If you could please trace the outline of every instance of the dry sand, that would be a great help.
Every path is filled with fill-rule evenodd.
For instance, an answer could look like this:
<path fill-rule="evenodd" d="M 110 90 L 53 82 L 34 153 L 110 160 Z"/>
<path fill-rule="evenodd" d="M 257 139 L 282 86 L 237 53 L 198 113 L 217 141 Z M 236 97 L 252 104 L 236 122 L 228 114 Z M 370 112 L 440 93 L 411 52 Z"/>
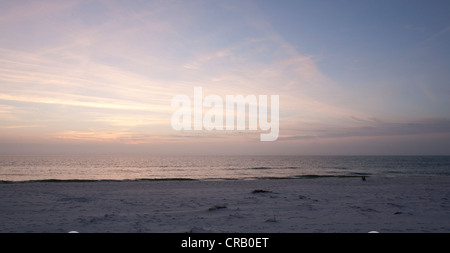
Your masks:
<path fill-rule="evenodd" d="M 413 177 L 379 178 L 369 177 L 365 182 L 358 178 L 333 178 L 233 181 L 135 181 L 113 182 L 68 182 L 0 183 L 0 232 L 66 232 L 75 230 L 81 233 L 92 232 L 178 232 L 232 232 L 254 233 L 291 232 L 357 232 L 366 233 L 374 230 L 381 233 L 398 232 L 450 232 L 450 177 Z"/>

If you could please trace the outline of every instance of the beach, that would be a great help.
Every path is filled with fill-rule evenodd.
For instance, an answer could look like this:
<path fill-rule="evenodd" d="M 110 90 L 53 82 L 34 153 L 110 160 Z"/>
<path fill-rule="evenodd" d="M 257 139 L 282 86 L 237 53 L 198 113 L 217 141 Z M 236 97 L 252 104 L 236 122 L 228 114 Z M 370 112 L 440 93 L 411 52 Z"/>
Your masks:
<path fill-rule="evenodd" d="M 292 179 L 238 180 L 174 180 L 150 181 L 46 182 L 16 182 L 0 183 L 0 232 L 48 233 L 66 233 L 73 230 L 82 233 L 276 233 L 366 233 L 372 231 L 383 233 L 405 233 L 416 232 L 433 233 L 450 232 L 450 176 L 403 176 L 401 177 L 367 177 L 365 181 L 358 177 L 328 177 Z"/>

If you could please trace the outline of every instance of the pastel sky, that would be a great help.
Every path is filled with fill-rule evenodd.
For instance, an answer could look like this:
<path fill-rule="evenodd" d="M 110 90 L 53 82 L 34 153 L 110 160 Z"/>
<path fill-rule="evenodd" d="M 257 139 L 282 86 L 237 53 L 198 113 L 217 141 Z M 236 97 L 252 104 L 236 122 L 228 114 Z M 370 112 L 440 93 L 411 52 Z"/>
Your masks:
<path fill-rule="evenodd" d="M 450 5 L 448 1 L 418 1 L 414 0 L 364 1 L 325 0 L 317 1 L 258 0 L 220 1 L 166 1 L 22 0 L 0 0 L 0 155 L 67 154 L 178 154 L 345 155 L 450 155 Z M 258 131 L 175 131 L 171 126 L 171 118 L 176 109 L 171 106 L 171 98 L 180 94 L 193 97 L 195 86 L 202 87 L 204 96 L 214 94 L 224 98 L 228 95 L 280 95 L 280 131 L 278 141 L 260 142 Z"/>

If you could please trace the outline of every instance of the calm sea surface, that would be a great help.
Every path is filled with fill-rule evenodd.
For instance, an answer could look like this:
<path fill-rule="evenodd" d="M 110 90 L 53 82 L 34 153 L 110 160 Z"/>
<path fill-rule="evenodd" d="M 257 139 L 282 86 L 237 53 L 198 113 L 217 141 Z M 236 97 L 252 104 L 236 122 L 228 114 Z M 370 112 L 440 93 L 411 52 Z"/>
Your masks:
<path fill-rule="evenodd" d="M 414 175 L 450 175 L 450 156 L 136 156 L 0 156 L 0 181 L 4 182 L 15 181 L 64 180 L 130 180 L 143 179 L 147 180 L 160 179 L 198 179 L 202 180 L 219 179 L 238 179 L 242 180 L 264 178 L 268 179 L 283 178 L 294 178 L 328 176 L 391 176 Z"/>

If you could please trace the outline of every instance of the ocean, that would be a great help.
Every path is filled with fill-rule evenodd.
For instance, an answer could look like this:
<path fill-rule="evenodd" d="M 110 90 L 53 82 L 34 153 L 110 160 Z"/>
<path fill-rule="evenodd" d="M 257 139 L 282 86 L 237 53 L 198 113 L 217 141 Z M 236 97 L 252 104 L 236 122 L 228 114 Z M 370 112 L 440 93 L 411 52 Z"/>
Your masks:
<path fill-rule="evenodd" d="M 14 182 L 47 181 L 103 181 L 112 180 L 116 181 L 137 180 L 242 180 L 265 179 L 304 178 L 327 177 L 368 177 L 375 176 L 394 177 L 407 175 L 430 176 L 450 175 L 450 156 L 0 156 L 0 183 Z"/>

